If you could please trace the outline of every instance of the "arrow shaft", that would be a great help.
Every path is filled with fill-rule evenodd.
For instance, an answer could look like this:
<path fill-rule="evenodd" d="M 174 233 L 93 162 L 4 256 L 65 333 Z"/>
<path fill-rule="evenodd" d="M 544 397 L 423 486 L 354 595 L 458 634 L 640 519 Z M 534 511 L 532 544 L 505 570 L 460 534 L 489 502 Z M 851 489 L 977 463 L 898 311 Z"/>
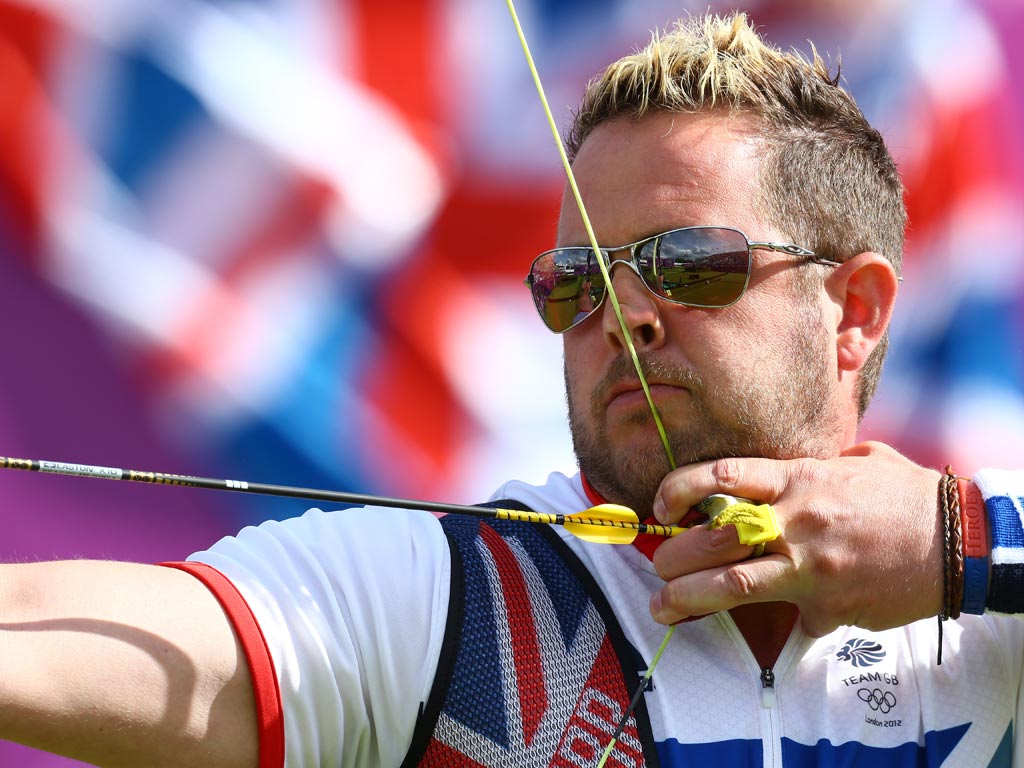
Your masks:
<path fill-rule="evenodd" d="M 569 524 L 635 530 L 640 533 L 664 536 L 674 536 L 682 530 L 674 527 L 580 515 L 568 515 L 482 507 L 301 487 L 127 469 L 84 464 L 0 457 L 0 469 L 13 469 L 69 476 L 205 489 L 322 501 L 356 505 L 366 505 L 468 515 L 480 518 L 512 520 L 557 525 Z"/>

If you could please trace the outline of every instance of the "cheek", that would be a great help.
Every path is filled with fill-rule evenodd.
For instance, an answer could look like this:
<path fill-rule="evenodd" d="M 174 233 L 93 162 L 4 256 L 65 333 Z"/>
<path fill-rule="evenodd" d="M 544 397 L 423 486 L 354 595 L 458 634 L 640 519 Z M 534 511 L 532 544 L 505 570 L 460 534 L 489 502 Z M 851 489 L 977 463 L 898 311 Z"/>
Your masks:
<path fill-rule="evenodd" d="M 600 350 L 592 334 L 585 333 L 583 328 L 577 328 L 563 336 L 563 361 L 568 381 L 584 385 L 595 378 L 599 373 L 600 359 Z"/>
<path fill-rule="evenodd" d="M 703 376 L 713 376 L 716 368 L 729 365 L 742 337 L 731 317 L 726 314 L 730 309 L 720 310 L 682 308 L 671 316 L 668 322 L 663 321 L 665 330 L 665 346 L 678 363 L 691 366 Z"/>
<path fill-rule="evenodd" d="M 671 342 L 679 349 L 685 350 L 687 360 L 711 388 L 727 392 L 746 383 L 777 374 L 788 367 L 779 362 L 793 357 L 794 343 L 800 335 L 791 328 L 770 319 L 783 316 L 769 312 L 756 312 L 747 307 L 735 306 L 721 310 L 705 310 L 689 313 L 688 322 L 675 324 L 671 333 Z"/>
<path fill-rule="evenodd" d="M 584 379 L 586 372 L 583 363 L 583 358 L 577 345 L 565 344 L 563 352 L 563 368 L 566 396 L 571 407 L 578 404 L 580 391 L 588 386 Z"/>

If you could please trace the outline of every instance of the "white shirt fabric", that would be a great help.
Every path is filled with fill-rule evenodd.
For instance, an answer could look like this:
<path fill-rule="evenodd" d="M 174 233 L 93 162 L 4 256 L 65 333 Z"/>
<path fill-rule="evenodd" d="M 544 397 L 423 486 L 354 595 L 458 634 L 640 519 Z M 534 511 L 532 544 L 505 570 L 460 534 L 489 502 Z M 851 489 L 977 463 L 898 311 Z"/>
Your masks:
<path fill-rule="evenodd" d="M 645 698 L 662 766 L 693 765 L 831 766 L 868 764 L 873 768 L 918 765 L 926 743 L 931 766 L 1024 766 L 1024 749 L 1011 758 L 1012 745 L 1021 735 L 1017 724 L 1024 659 L 1024 620 L 1000 615 L 968 616 L 946 623 L 942 666 L 936 667 L 937 631 L 935 619 L 879 633 L 846 626 L 816 640 L 795 628 L 773 668 L 774 686 L 763 687 L 761 669 L 732 619 L 724 613 L 679 626 L 654 675 L 654 685 Z M 429 694 L 443 638 L 449 597 L 450 559 L 447 542 L 435 517 L 421 512 L 366 508 L 326 513 L 315 509 L 296 519 L 250 527 L 189 558 L 216 568 L 232 582 L 248 603 L 266 639 L 281 687 L 287 768 L 398 766 L 407 752 L 420 706 Z M 556 528 L 598 581 L 631 644 L 647 661 L 653 657 L 667 629 L 650 619 L 647 600 L 663 584 L 646 557 L 634 547 L 587 544 Z M 572 513 L 590 507 L 579 478 L 552 474 L 543 487 L 510 481 L 493 498 L 514 498 L 541 512 Z M 1019 473 L 1010 479 L 1024 495 L 1024 478 Z"/>

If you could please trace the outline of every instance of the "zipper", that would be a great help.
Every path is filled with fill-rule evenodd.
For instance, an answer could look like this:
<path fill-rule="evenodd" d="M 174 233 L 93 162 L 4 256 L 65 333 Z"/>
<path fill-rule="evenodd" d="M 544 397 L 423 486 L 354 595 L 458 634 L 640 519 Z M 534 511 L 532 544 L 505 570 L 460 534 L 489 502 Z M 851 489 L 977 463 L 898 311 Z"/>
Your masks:
<path fill-rule="evenodd" d="M 782 649 L 774 665 L 762 667 L 757 663 L 750 647 L 734 622 L 726 611 L 718 615 L 724 626 L 747 656 L 752 679 L 760 683 L 761 703 L 759 714 L 759 726 L 763 747 L 763 768 L 776 768 L 782 765 L 781 745 L 782 725 L 779 712 L 776 667 L 784 675 L 807 638 L 800 631 L 799 626 L 795 627 Z"/>
<path fill-rule="evenodd" d="M 775 686 L 775 674 L 772 667 L 765 667 L 760 670 L 762 716 L 761 721 L 762 739 L 764 747 L 763 762 L 764 768 L 771 768 L 782 765 L 780 747 L 780 723 L 778 722 L 777 693 Z"/>
<path fill-rule="evenodd" d="M 766 709 L 770 709 L 774 707 L 777 701 L 776 692 L 774 687 L 775 681 L 775 676 L 772 667 L 765 667 L 761 670 L 760 677 L 762 688 L 762 708 Z"/>

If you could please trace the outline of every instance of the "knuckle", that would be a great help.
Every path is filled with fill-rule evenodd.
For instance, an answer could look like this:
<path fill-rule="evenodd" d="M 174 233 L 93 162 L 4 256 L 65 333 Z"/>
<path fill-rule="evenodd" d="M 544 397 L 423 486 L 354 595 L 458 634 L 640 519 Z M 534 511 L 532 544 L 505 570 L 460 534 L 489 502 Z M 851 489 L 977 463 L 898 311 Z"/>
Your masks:
<path fill-rule="evenodd" d="M 723 576 L 725 588 L 732 597 L 740 601 L 755 597 L 759 594 L 761 587 L 760 583 L 753 576 L 748 569 L 738 566 L 725 569 Z"/>
<path fill-rule="evenodd" d="M 709 468 L 712 478 L 722 489 L 727 490 L 733 489 L 739 485 L 741 478 L 740 464 L 735 458 L 720 458 L 711 463 Z"/>
<path fill-rule="evenodd" d="M 823 466 L 822 462 L 816 459 L 804 458 L 790 461 L 789 472 L 791 481 L 797 484 L 813 487 L 820 480 Z"/>
<path fill-rule="evenodd" d="M 844 565 L 832 557 L 824 555 L 813 558 L 807 563 L 810 581 L 820 589 L 825 585 L 833 583 L 845 570 Z M 842 596 L 837 596 L 837 601 L 842 601 Z"/>
<path fill-rule="evenodd" d="M 680 504 L 685 492 L 685 487 L 682 479 L 679 475 L 679 471 L 672 472 L 662 480 L 658 493 L 666 506 L 671 509 Z"/>
<path fill-rule="evenodd" d="M 661 593 L 663 606 L 676 612 L 686 614 L 685 608 L 687 593 L 684 585 L 680 579 L 669 581 L 662 587 Z"/>
<path fill-rule="evenodd" d="M 804 505 L 799 513 L 801 528 L 811 535 L 820 536 L 825 534 L 834 522 L 834 513 L 828 505 L 816 499 L 810 499 Z M 825 558 L 815 558 L 820 560 Z"/>
<path fill-rule="evenodd" d="M 702 526 L 696 529 L 702 533 L 698 540 L 703 551 L 712 556 L 736 552 L 745 554 L 749 553 L 749 549 L 740 544 L 738 532 L 735 525 L 727 525 L 720 528 L 712 529 L 706 526 Z"/>

